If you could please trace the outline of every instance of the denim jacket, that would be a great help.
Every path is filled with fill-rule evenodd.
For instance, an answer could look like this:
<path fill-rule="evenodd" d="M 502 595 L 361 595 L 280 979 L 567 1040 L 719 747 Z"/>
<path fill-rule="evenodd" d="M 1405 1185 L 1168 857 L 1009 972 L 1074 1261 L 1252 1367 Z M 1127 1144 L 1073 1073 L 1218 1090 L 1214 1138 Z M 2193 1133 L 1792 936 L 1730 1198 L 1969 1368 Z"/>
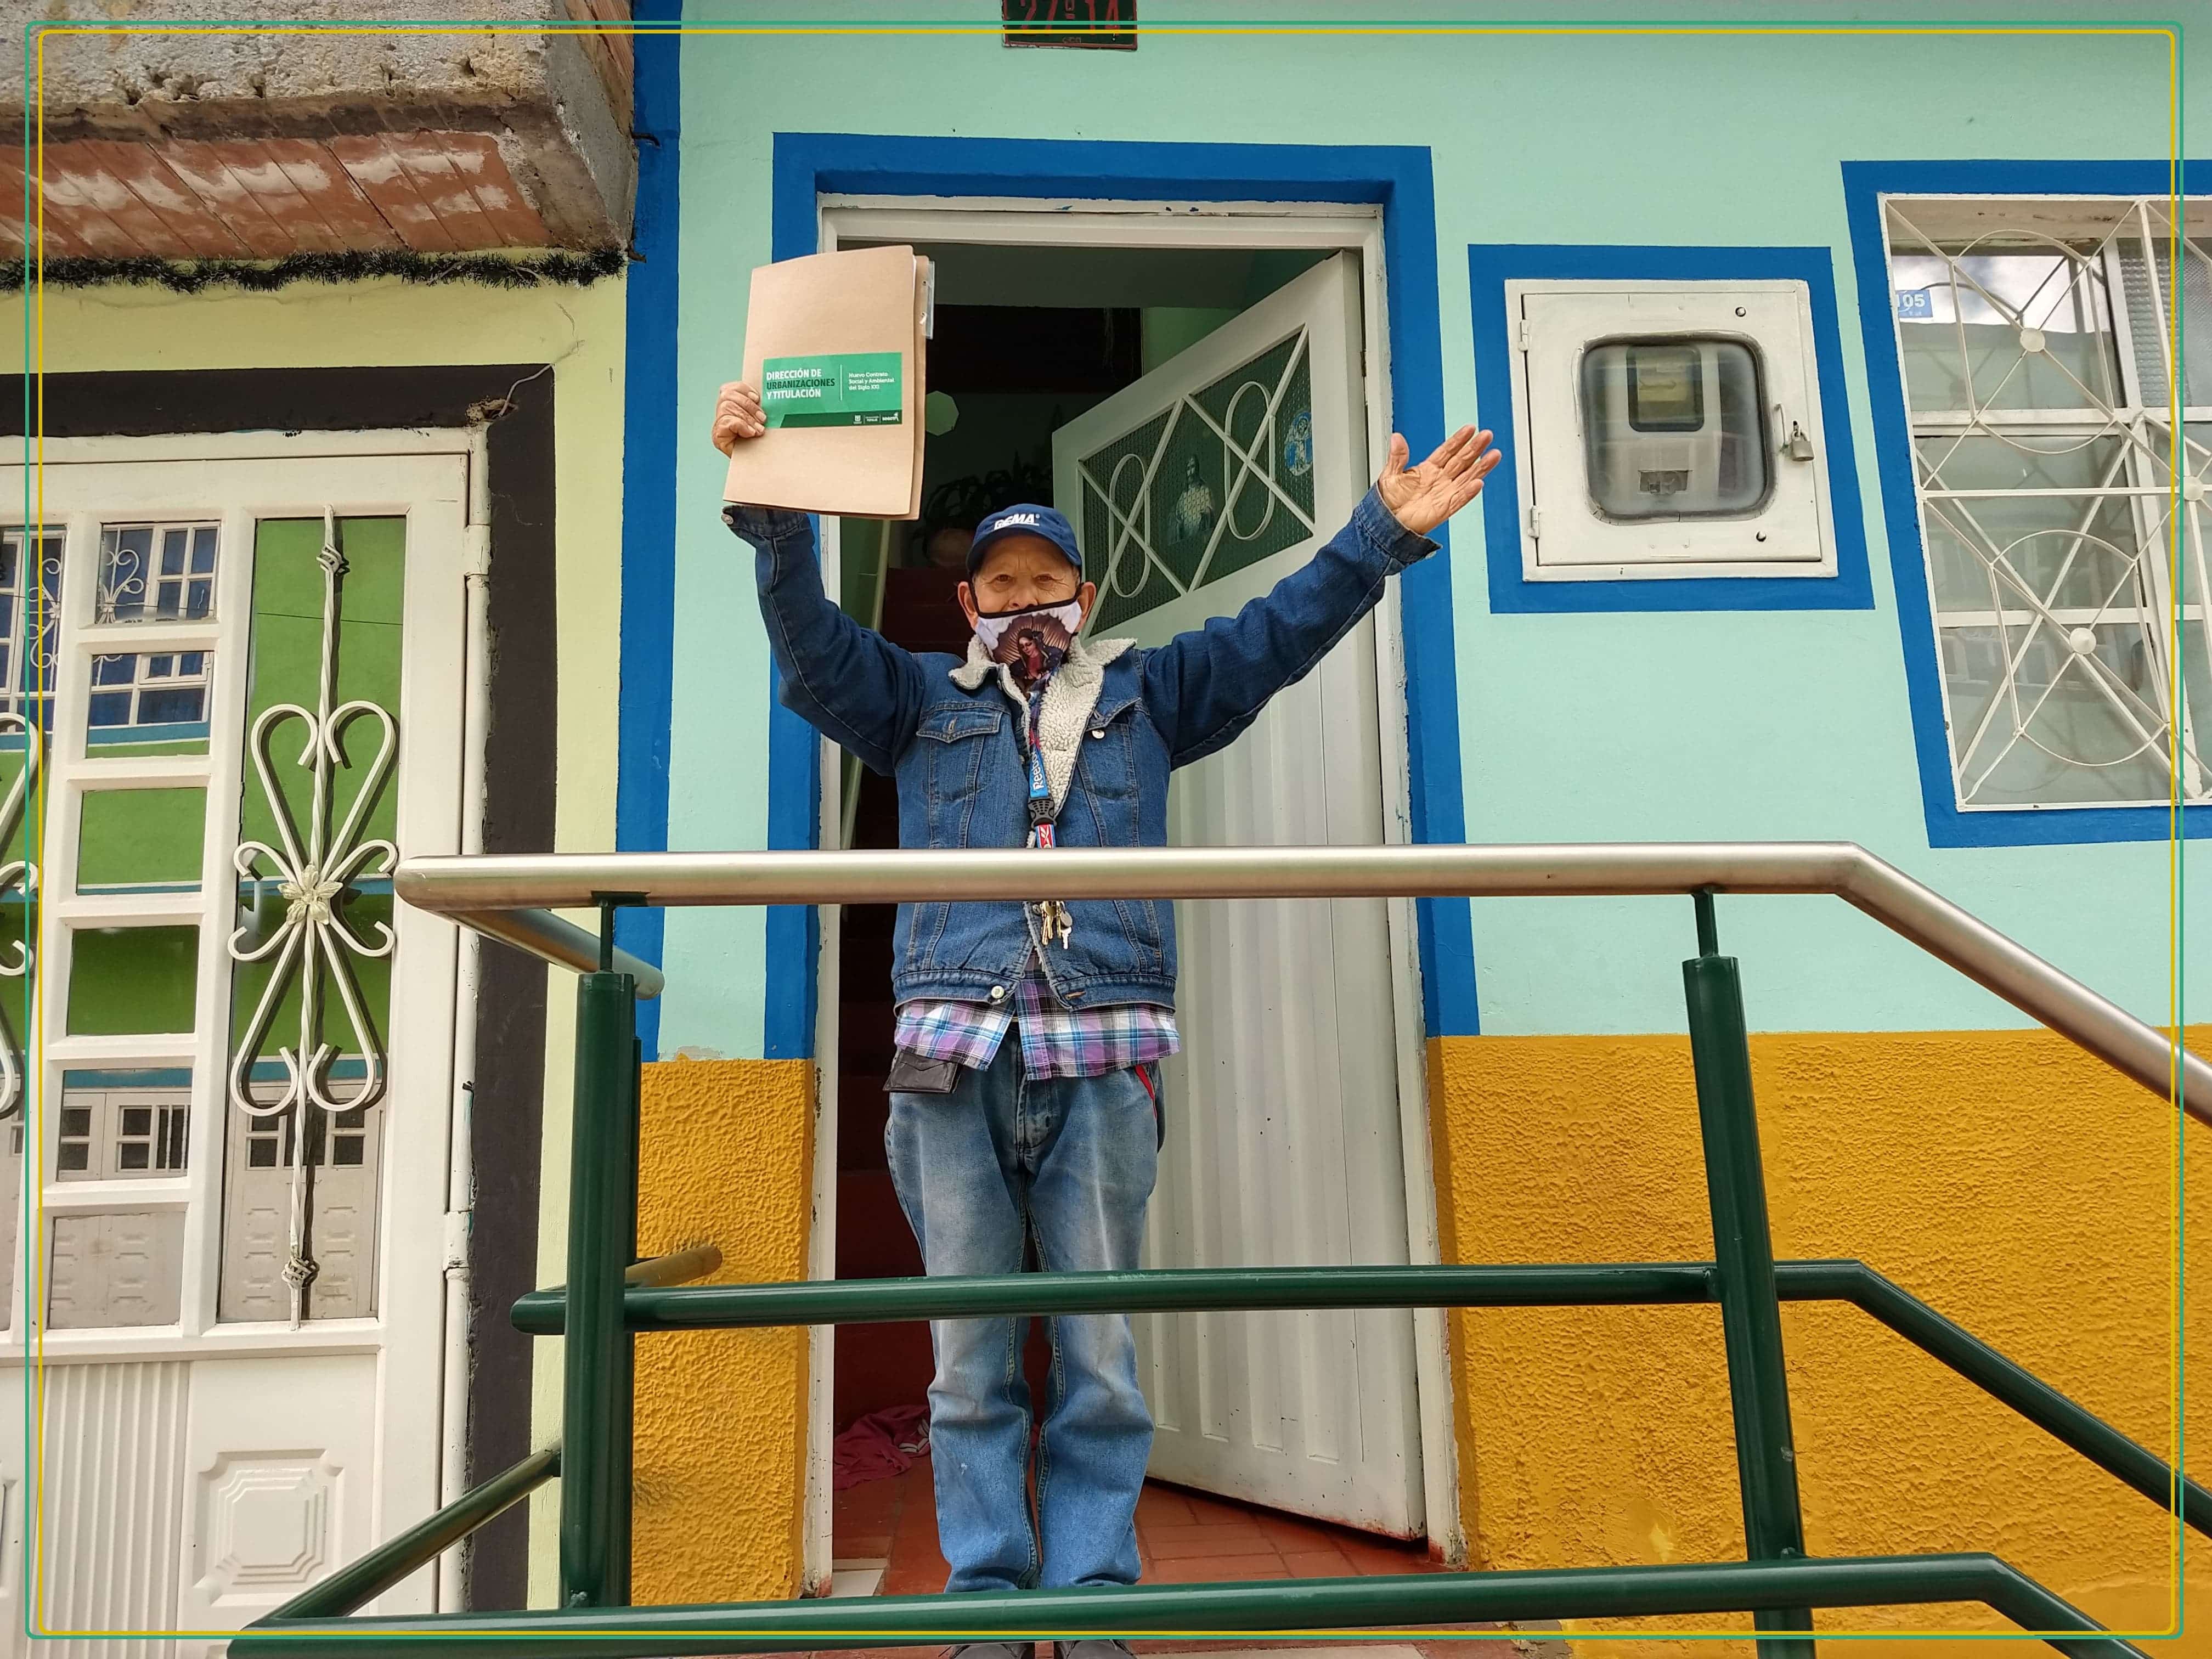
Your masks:
<path fill-rule="evenodd" d="M 1273 693 L 1304 677 L 1380 599 L 1387 580 L 1437 548 L 1430 538 L 1403 529 L 1371 489 L 1345 526 L 1304 566 L 1239 611 L 1150 649 L 1120 641 L 1079 641 L 1060 673 L 1096 677 L 1073 768 L 1054 786 L 1063 795 L 1055 831 L 1063 848 L 1164 846 L 1169 772 L 1219 750 L 1249 726 Z M 758 591 L 783 702 L 874 771 L 896 778 L 902 848 L 1018 848 L 1029 836 L 1023 732 L 1015 703 L 985 664 L 943 653 L 912 653 L 851 619 L 825 594 L 810 517 L 795 512 L 732 505 L 723 514 L 730 528 L 755 549 Z M 1036 907 L 1010 902 L 919 902 L 900 906 L 894 939 L 894 996 L 993 1001 L 1010 996 L 1038 942 Z M 1072 936 L 1039 952 L 1053 989 L 1072 1008 L 1173 1001 L 1176 965 L 1171 902 L 1134 899 L 1071 901 Z"/>

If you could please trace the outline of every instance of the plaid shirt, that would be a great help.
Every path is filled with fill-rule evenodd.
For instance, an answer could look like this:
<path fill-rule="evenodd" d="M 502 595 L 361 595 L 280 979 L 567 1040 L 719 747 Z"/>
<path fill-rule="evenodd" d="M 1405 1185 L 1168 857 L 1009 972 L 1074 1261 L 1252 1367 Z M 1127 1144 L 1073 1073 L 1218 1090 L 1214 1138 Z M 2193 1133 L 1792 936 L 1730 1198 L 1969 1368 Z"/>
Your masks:
<path fill-rule="evenodd" d="M 1072 1012 L 1058 1000 L 1034 958 L 1009 997 L 997 1003 L 920 999 L 901 1005 L 896 1012 L 896 1046 L 926 1059 L 949 1060 L 978 1070 L 992 1063 L 1011 1025 L 1019 1024 L 1023 1065 L 1030 1078 L 1094 1076 L 1156 1060 L 1176 1052 L 1181 1045 L 1171 1008 L 1143 1003 Z"/>

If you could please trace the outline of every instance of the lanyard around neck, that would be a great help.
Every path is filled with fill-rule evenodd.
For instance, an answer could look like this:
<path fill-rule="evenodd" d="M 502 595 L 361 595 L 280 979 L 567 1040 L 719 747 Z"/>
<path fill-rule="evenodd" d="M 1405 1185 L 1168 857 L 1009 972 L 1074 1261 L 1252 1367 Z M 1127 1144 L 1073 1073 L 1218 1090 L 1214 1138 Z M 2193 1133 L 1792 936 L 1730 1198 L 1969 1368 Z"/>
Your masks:
<path fill-rule="evenodd" d="M 1042 750 L 1040 730 L 1042 705 L 1049 675 L 1042 677 L 1028 695 L 1026 728 L 1028 793 L 1027 805 L 1030 828 L 1030 845 L 1049 849 L 1056 847 L 1055 825 L 1057 812 Z"/>

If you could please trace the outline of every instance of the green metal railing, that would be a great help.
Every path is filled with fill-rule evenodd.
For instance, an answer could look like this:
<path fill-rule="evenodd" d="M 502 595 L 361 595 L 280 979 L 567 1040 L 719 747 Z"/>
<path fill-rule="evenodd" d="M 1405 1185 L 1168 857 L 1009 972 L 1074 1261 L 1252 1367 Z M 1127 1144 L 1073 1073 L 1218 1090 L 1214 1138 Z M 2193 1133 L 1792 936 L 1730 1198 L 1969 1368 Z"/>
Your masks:
<path fill-rule="evenodd" d="M 1762 1659 L 1812 1659 L 1814 1608 L 1978 1601 L 2070 1656 L 2140 1652 L 1996 1557 L 1972 1553 L 1817 1560 L 1805 1555 L 1779 1311 L 1783 1299 L 1850 1302 L 2199 1532 L 2212 1534 L 2212 1493 L 1859 1261 L 1776 1262 L 1772 1254 L 1738 964 L 1718 951 L 1716 891 L 1826 892 L 1842 896 L 2134 1078 L 2212 1121 L 2212 1066 L 1855 846 L 1771 843 L 1661 847 L 1174 849 L 1124 853 L 708 854 L 418 860 L 403 866 L 395 886 L 404 897 L 585 972 L 579 981 L 568 1283 L 515 1304 L 518 1328 L 564 1338 L 563 1448 L 536 1454 L 240 1632 L 234 1650 L 276 1659 L 368 1636 L 405 1638 L 413 1650 L 615 1658 L 938 1643 L 951 1636 L 1043 1638 L 1179 1631 L 1232 1632 L 1725 1613 L 1752 1614 Z M 639 1054 L 635 1002 L 653 990 L 611 945 L 614 915 L 623 904 L 848 902 L 919 898 L 1371 896 L 1504 893 L 1689 893 L 1699 948 L 1682 969 L 1716 1255 L 1705 1262 L 1208 1269 L 762 1285 L 685 1285 L 716 1264 L 708 1249 L 636 1263 Z M 1203 1584 L 647 1608 L 629 1607 L 634 1340 L 639 1333 L 994 1316 L 1213 1310 L 1628 1305 L 1715 1303 L 1721 1315 L 1748 1558 L 1743 1562 L 1235 1584 Z M 416 1617 L 347 1617 L 545 1480 L 562 1479 L 559 1608 Z M 546 912 L 587 902 L 601 911 L 595 963 L 578 961 L 586 934 Z"/>

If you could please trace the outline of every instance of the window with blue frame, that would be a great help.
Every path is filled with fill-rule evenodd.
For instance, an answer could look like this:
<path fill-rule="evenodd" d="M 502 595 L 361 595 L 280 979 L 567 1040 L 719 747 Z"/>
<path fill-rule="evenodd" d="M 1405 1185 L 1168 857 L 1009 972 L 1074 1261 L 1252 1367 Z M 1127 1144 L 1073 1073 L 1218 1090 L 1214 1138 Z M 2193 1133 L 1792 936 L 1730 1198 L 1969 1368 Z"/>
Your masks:
<path fill-rule="evenodd" d="M 2185 801 L 2212 800 L 2203 755 L 2212 711 L 2206 644 L 2206 479 L 2212 475 L 2212 201 L 2188 203 L 2178 225 L 2167 198 L 1884 197 L 1881 208 L 1954 804 L 1960 813 L 2166 805 L 2176 749 Z"/>

